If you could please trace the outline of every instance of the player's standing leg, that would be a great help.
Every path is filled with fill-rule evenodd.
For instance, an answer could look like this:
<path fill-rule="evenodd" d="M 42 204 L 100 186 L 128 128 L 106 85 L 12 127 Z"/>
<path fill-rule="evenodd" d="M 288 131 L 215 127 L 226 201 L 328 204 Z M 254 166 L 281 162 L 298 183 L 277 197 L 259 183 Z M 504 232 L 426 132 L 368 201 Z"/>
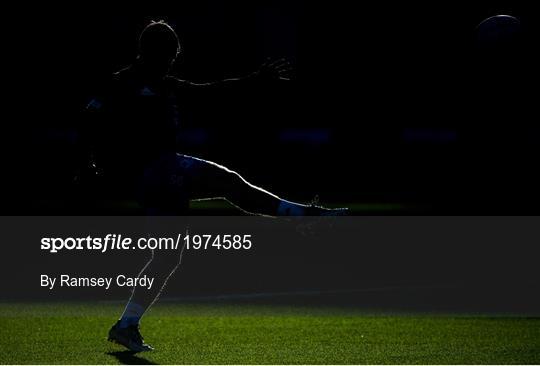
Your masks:
<path fill-rule="evenodd" d="M 144 275 L 154 279 L 154 284 L 150 289 L 134 287 L 129 300 L 120 318 L 114 326 L 109 330 L 109 340 L 120 344 L 135 352 L 140 352 L 154 350 L 151 346 L 145 343 L 143 338 L 140 333 L 139 328 L 141 319 L 144 314 L 159 297 L 171 276 L 173 275 L 181 263 L 183 252 L 185 247 L 181 247 L 176 253 L 171 253 L 170 250 L 152 250 L 151 257 L 138 275 L 139 278 Z"/>

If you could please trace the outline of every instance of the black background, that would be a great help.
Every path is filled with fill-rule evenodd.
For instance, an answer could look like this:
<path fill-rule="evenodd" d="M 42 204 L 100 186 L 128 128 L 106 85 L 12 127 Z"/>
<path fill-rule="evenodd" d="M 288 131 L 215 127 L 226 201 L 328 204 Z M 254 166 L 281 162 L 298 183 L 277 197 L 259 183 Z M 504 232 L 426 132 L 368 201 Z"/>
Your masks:
<path fill-rule="evenodd" d="M 487 2 L 436 2 L 429 4 L 404 2 L 320 3 L 279 1 L 262 4 L 215 1 L 179 3 L 165 15 L 108 14 L 102 6 L 87 4 L 86 8 L 64 15 L 58 11 L 35 11 L 4 17 L 5 83 L 10 116 L 4 120 L 5 127 L 17 126 L 17 135 L 3 134 L 8 158 L 15 166 L 5 172 L 5 179 L 15 183 L 4 189 L 7 200 L 3 214 L 36 214 L 85 213 L 74 197 L 73 177 L 77 169 L 77 127 L 86 104 L 109 74 L 129 64 L 135 58 L 137 35 L 150 20 L 166 19 L 177 30 L 183 47 L 182 56 L 173 71 L 179 77 L 195 81 L 207 81 L 242 75 L 256 70 L 266 57 L 287 57 L 295 67 L 294 79 L 238 98 L 224 97 L 201 106 L 187 106 L 184 118 L 182 152 L 217 161 L 235 169 L 251 181 L 285 197 L 306 202 L 318 194 L 322 202 L 399 203 L 404 208 L 397 214 L 537 214 L 539 199 L 536 172 L 539 138 L 535 106 L 537 23 L 532 6 L 509 1 Z M 479 58 L 473 43 L 475 27 L 486 17 L 498 14 L 512 14 L 522 21 L 524 40 L 521 50 L 501 51 L 492 58 Z"/>

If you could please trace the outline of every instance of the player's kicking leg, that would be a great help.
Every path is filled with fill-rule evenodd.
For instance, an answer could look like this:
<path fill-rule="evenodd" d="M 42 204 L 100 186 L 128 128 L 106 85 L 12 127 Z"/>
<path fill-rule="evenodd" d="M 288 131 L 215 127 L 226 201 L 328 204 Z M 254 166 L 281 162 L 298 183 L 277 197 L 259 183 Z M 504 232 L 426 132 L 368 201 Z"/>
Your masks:
<path fill-rule="evenodd" d="M 213 162 L 181 154 L 165 159 L 157 170 L 164 173 L 165 177 L 161 176 L 160 181 L 166 180 L 177 182 L 179 186 L 177 191 L 188 192 L 190 200 L 220 198 L 228 201 L 245 212 L 253 214 L 271 216 L 310 216 L 341 215 L 346 214 L 347 209 L 343 208 L 333 209 L 326 208 L 312 204 L 301 204 L 286 200 L 250 183 L 236 172 Z M 155 175 L 160 176 L 160 172 Z M 179 192 L 175 195 L 182 194 Z"/>
<path fill-rule="evenodd" d="M 270 216 L 304 216 L 339 215 L 346 213 L 346 209 L 329 209 L 319 206 L 296 203 L 282 199 L 267 191 L 248 182 L 237 173 L 216 163 L 184 155 L 178 154 L 163 159 L 148 170 L 145 182 L 148 207 L 157 207 L 158 211 L 170 213 L 188 197 L 194 199 L 223 198 L 227 200 L 245 212 Z M 148 351 L 154 349 L 145 343 L 139 331 L 139 324 L 143 315 L 157 299 L 168 281 L 180 263 L 182 254 L 175 256 L 155 250 L 151 259 L 138 276 L 146 275 L 155 278 L 157 285 L 153 290 L 133 289 L 132 295 L 120 319 L 109 331 L 109 340 L 114 341 L 135 352 Z"/>

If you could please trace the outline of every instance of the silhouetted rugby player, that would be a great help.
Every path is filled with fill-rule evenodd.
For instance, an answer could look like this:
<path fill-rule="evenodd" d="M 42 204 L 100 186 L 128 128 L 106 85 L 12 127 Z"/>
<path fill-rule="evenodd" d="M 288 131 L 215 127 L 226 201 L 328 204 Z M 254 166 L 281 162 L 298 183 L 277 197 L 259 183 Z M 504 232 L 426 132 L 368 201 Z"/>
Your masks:
<path fill-rule="evenodd" d="M 150 24 L 142 33 L 139 42 L 139 55 L 132 65 L 114 74 L 108 84 L 103 88 L 102 95 L 92 100 L 88 106 L 91 123 L 91 142 L 95 162 L 109 188 L 129 194 L 134 194 L 141 177 L 146 169 L 160 158 L 176 152 L 176 140 L 179 123 L 179 108 L 196 98 L 200 98 L 220 89 L 230 88 L 232 84 L 248 84 L 255 79 L 279 77 L 286 71 L 287 64 L 282 62 L 271 65 L 265 65 L 260 72 L 241 79 L 229 80 L 215 83 L 195 84 L 166 75 L 180 52 L 180 46 L 177 35 L 167 24 L 160 22 Z M 179 202 L 186 204 L 186 199 L 172 200 L 169 195 L 168 200 L 174 201 L 176 211 L 180 208 Z"/>
<path fill-rule="evenodd" d="M 158 209 L 160 213 L 180 213 L 190 199 L 196 199 L 217 197 L 226 199 L 247 212 L 268 215 L 307 215 L 333 214 L 340 212 L 310 205 L 303 205 L 284 200 L 248 182 L 236 173 L 215 163 L 176 153 L 176 139 L 179 120 L 179 109 L 186 103 L 205 94 L 274 79 L 285 79 L 290 68 L 289 63 L 282 60 L 263 64 L 259 70 L 245 77 L 210 83 L 197 84 L 170 76 L 167 72 L 180 53 L 179 39 L 173 29 L 165 22 L 153 22 L 142 31 L 139 41 L 139 55 L 132 65 L 114 74 L 101 96 L 92 100 L 87 107 L 91 123 L 90 143 L 94 161 L 105 180 L 112 188 L 116 187 L 125 192 L 142 192 L 142 205 L 148 209 Z"/>
<path fill-rule="evenodd" d="M 163 22 L 152 22 L 142 32 L 139 42 L 139 55 L 133 65 L 115 74 L 102 96 L 91 101 L 87 108 L 92 120 L 90 143 L 96 165 L 109 185 L 124 191 L 142 191 L 141 205 L 151 214 L 175 214 L 184 212 L 190 199 L 224 198 L 243 210 L 251 213 L 277 216 L 284 215 L 329 215 L 342 214 L 345 209 L 332 209 L 290 202 L 249 183 L 237 173 L 215 163 L 176 153 L 176 132 L 180 107 L 196 94 L 271 79 L 285 78 L 290 66 L 287 62 L 279 61 L 262 65 L 260 70 L 243 78 L 226 80 L 214 83 L 196 84 L 169 76 L 168 71 L 179 54 L 180 46 L 177 35 L 171 27 Z M 134 289 L 131 297 L 121 318 L 110 330 L 108 338 L 136 352 L 151 350 L 150 346 L 144 343 L 139 331 L 139 321 L 144 313 L 158 297 L 161 290 L 178 265 L 179 257 L 156 250 L 140 274 L 155 278 L 157 283 L 152 289 Z"/>
<path fill-rule="evenodd" d="M 108 175 L 118 173 L 118 168 L 129 170 L 143 167 L 165 153 L 176 152 L 176 130 L 179 124 L 179 108 L 188 103 L 195 98 L 210 94 L 213 91 L 230 87 L 234 84 L 248 84 L 251 80 L 266 77 L 279 77 L 285 70 L 287 64 L 280 62 L 272 68 L 268 67 L 260 73 L 256 73 L 244 78 L 204 84 L 196 84 L 169 76 L 168 71 L 180 52 L 180 47 L 177 36 L 169 26 L 164 23 L 153 23 L 142 32 L 139 43 L 140 54 L 132 65 L 114 74 L 102 97 L 94 99 L 89 105 L 89 110 L 103 112 L 106 116 L 102 120 L 107 124 L 102 126 L 98 137 L 99 154 L 96 158 Z"/>

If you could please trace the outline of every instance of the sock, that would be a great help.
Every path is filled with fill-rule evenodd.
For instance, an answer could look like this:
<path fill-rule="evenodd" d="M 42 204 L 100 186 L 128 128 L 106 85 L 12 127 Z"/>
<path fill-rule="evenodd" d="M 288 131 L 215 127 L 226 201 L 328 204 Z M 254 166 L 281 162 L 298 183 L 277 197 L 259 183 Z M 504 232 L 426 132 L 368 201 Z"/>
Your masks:
<path fill-rule="evenodd" d="M 299 204 L 284 200 L 281 200 L 279 206 L 278 205 L 277 215 L 280 216 L 303 216 L 306 214 L 306 210 L 309 206 Z"/>
<path fill-rule="evenodd" d="M 137 325 L 145 311 L 145 308 L 140 305 L 133 302 L 129 301 L 120 320 L 119 324 L 120 328 L 125 328 L 132 325 Z"/>

